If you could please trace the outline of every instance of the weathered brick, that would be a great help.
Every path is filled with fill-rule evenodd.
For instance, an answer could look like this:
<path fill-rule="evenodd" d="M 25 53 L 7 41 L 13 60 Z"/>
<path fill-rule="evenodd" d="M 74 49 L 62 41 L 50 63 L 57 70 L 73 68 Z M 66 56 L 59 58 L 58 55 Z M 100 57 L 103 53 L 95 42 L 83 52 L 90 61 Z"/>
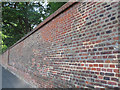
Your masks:
<path fill-rule="evenodd" d="M 112 32 L 113 31 L 109 30 L 105 32 L 108 34 Z"/>
<path fill-rule="evenodd" d="M 109 80 L 108 84 L 113 85 L 117 85 L 117 83 L 115 82 L 110 82 Z"/>
<path fill-rule="evenodd" d="M 96 60 L 97 63 L 103 63 L 105 61 L 101 60 Z"/>
<path fill-rule="evenodd" d="M 120 74 L 116 74 L 117 77 L 120 77 Z"/>
<path fill-rule="evenodd" d="M 114 17 L 113 17 L 109 20 L 114 20 L 116 18 Z"/>
<path fill-rule="evenodd" d="M 108 72 L 112 72 L 112 69 L 107 69 Z"/>
<path fill-rule="evenodd" d="M 103 76 L 98 76 L 99 79 L 103 79 Z"/>
<path fill-rule="evenodd" d="M 107 81 L 103 80 L 101 80 L 101 83 L 107 84 Z"/>
<path fill-rule="evenodd" d="M 117 78 L 111 78 L 112 81 L 114 81 L 118 82 L 120 80 Z"/>
<path fill-rule="evenodd" d="M 110 76 L 114 76 L 114 73 L 105 73 L 105 75 Z"/>
<path fill-rule="evenodd" d="M 114 69 L 115 74 L 116 73 L 119 73 L 120 72 L 119 69 Z"/>
<path fill-rule="evenodd" d="M 115 40 L 119 40 L 119 37 L 114 37 L 113 39 Z"/>
<path fill-rule="evenodd" d="M 115 65 L 114 64 L 110 64 L 111 69 L 112 68 L 115 68 Z"/>
<path fill-rule="evenodd" d="M 99 67 L 103 67 L 103 64 L 99 64 Z"/>
<path fill-rule="evenodd" d="M 94 64 L 94 67 L 98 67 L 98 64 Z"/>
<path fill-rule="evenodd" d="M 110 63 L 110 60 L 106 60 L 105 63 Z"/>
<path fill-rule="evenodd" d="M 104 75 L 104 72 L 100 72 L 100 75 Z"/>
<path fill-rule="evenodd" d="M 110 80 L 110 77 L 104 77 L 104 80 Z"/>
<path fill-rule="evenodd" d="M 113 8 L 111 7 L 110 7 L 105 10 L 111 10 Z"/>

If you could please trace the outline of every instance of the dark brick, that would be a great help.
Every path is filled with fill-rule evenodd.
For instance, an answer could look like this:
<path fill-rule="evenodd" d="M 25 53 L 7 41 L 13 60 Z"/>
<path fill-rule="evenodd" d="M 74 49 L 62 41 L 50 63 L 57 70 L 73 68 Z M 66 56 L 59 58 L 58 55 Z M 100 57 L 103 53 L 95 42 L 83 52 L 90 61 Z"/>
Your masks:
<path fill-rule="evenodd" d="M 93 49 L 93 51 L 97 51 L 97 49 Z"/>
<path fill-rule="evenodd" d="M 86 71 L 86 73 L 90 73 L 90 71 Z"/>
<path fill-rule="evenodd" d="M 114 73 L 105 73 L 105 75 L 110 76 L 114 76 Z"/>
<path fill-rule="evenodd" d="M 112 22 L 114 23 L 112 24 L 115 24 L 119 21 L 116 20 Z"/>
<path fill-rule="evenodd" d="M 108 5 L 103 8 L 105 8 L 111 6 L 109 5 Z"/>
<path fill-rule="evenodd" d="M 78 8 L 78 11 L 81 12 L 81 8 Z"/>
<path fill-rule="evenodd" d="M 67 46 L 67 44 L 62 45 L 65 46 Z"/>
<path fill-rule="evenodd" d="M 112 16 L 116 15 L 118 13 L 113 13 Z"/>
<path fill-rule="evenodd" d="M 94 79 L 91 79 L 92 82 L 94 82 Z"/>
<path fill-rule="evenodd" d="M 93 21 L 91 22 L 94 23 L 97 21 L 95 20 Z"/>
<path fill-rule="evenodd" d="M 84 13 L 85 11 L 84 10 L 79 13 Z"/>
<path fill-rule="evenodd" d="M 88 20 L 88 17 L 85 19 Z"/>
<path fill-rule="evenodd" d="M 92 15 L 95 16 L 96 16 L 96 14 Z"/>
<path fill-rule="evenodd" d="M 104 27 L 108 25 L 105 24 L 101 27 Z"/>
<path fill-rule="evenodd" d="M 93 78 L 97 78 L 96 74 L 95 76 L 94 74 Z"/>
<path fill-rule="evenodd" d="M 103 63 L 105 61 L 101 60 L 96 60 L 97 63 Z"/>
<path fill-rule="evenodd" d="M 110 77 L 104 77 L 104 80 L 110 80 Z"/>
<path fill-rule="evenodd" d="M 108 52 L 101 52 L 101 54 L 109 54 L 113 53 L 110 51 L 106 51 Z M 111 56 L 112 56 L 113 55 L 111 55 Z"/>
<path fill-rule="evenodd" d="M 80 33 L 79 37 L 83 36 L 81 35 Z"/>
<path fill-rule="evenodd" d="M 116 18 L 114 17 L 113 17 L 109 20 L 114 20 Z"/>
<path fill-rule="evenodd" d="M 82 35 L 85 36 L 85 34 Z"/>
<path fill-rule="evenodd" d="M 120 18 L 120 15 L 118 15 L 117 18 Z"/>
<path fill-rule="evenodd" d="M 100 34 L 101 33 L 96 33 L 96 36 L 99 36 Z"/>
<path fill-rule="evenodd" d="M 82 5 L 85 6 L 86 6 L 86 2 L 83 2 Z"/>
<path fill-rule="evenodd" d="M 104 73 L 102 72 L 100 72 L 100 75 L 104 75 Z"/>
<path fill-rule="evenodd" d="M 108 82 L 103 80 L 100 82 L 106 84 Z"/>
<path fill-rule="evenodd" d="M 109 47 L 109 49 L 113 50 L 115 48 L 113 47 Z"/>
<path fill-rule="evenodd" d="M 87 25 L 90 25 L 91 23 L 92 22 L 88 22 Z"/>
<path fill-rule="evenodd" d="M 108 58 L 116 58 L 116 56 L 115 55 L 112 55 L 108 56 Z"/>
<path fill-rule="evenodd" d="M 82 79 L 86 80 L 85 76 L 84 78 L 83 76 Z"/>
<path fill-rule="evenodd" d="M 97 49 L 100 51 L 103 49 L 101 48 Z"/>
<path fill-rule="evenodd" d="M 113 31 L 109 30 L 105 32 L 108 34 L 112 32 Z"/>
<path fill-rule="evenodd" d="M 94 74 L 93 70 L 92 72 L 91 70 L 91 74 Z"/>
<path fill-rule="evenodd" d="M 118 81 L 120 80 L 117 78 L 111 78 L 111 80 L 119 82 Z"/>
<path fill-rule="evenodd" d="M 106 2 L 101 5 L 104 6 L 108 4 Z"/>
<path fill-rule="evenodd" d="M 105 15 L 101 14 L 100 17 L 103 17 Z"/>
<path fill-rule="evenodd" d="M 115 66 L 117 67 L 115 68 L 120 68 L 120 64 L 119 64 Z"/>
<path fill-rule="evenodd" d="M 111 13 L 110 15 L 107 16 L 110 17 L 111 17 Z"/>
<path fill-rule="evenodd" d="M 107 22 L 110 20 L 108 19 L 106 20 L 104 21 Z"/>
<path fill-rule="evenodd" d="M 111 7 L 110 7 L 105 10 L 111 10 L 113 8 Z"/>

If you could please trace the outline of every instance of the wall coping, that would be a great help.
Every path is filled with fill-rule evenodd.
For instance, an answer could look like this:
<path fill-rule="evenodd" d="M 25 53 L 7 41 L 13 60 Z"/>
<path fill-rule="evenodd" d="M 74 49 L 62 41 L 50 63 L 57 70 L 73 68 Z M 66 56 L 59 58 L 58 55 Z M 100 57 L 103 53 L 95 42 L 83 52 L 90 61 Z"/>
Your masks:
<path fill-rule="evenodd" d="M 73 2 L 69 1 L 61 7 L 56 11 L 48 17 L 35 28 L 23 37 L 14 44 L 7 49 L 4 53 L 8 50 L 9 50 L 14 47 L 14 46 L 18 44 L 24 40 L 31 35 L 37 31 L 41 28 L 52 20 L 56 17 L 62 13 L 75 4 L 79 2 Z"/>

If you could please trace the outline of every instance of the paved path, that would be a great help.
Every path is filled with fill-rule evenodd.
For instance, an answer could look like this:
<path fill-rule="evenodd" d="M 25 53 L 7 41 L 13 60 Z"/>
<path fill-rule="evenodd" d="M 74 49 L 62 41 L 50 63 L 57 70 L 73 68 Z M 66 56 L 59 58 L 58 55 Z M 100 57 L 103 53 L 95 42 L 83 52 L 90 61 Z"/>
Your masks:
<path fill-rule="evenodd" d="M 18 78 L 10 72 L 2 67 L 2 88 L 30 88 L 30 86 L 23 81 Z"/>

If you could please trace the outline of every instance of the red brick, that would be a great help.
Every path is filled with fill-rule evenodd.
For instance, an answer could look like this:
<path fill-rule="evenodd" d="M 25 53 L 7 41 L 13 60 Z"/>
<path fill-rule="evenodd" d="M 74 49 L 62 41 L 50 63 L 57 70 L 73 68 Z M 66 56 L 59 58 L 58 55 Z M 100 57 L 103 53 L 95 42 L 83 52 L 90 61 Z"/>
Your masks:
<path fill-rule="evenodd" d="M 110 82 L 109 80 L 108 84 L 113 85 L 117 85 L 117 83 L 115 82 Z"/>
<path fill-rule="evenodd" d="M 110 63 L 110 60 L 106 60 L 105 63 Z"/>
<path fill-rule="evenodd" d="M 98 64 L 94 64 L 94 67 L 98 67 Z"/>
<path fill-rule="evenodd" d="M 114 64 L 110 64 L 111 69 L 112 68 L 115 68 L 115 65 Z"/>
<path fill-rule="evenodd" d="M 98 76 L 99 79 L 103 79 L 103 76 Z"/>
<path fill-rule="evenodd" d="M 105 11 L 106 10 L 102 10 L 101 12 L 100 10 L 100 13 L 104 13 Z"/>
<path fill-rule="evenodd" d="M 113 39 L 115 40 L 119 40 L 119 37 L 114 37 Z"/>
<path fill-rule="evenodd" d="M 84 66 L 84 64 L 81 64 L 81 66 Z"/>
<path fill-rule="evenodd" d="M 101 71 L 101 69 L 99 68 L 97 68 L 97 71 Z"/>
<path fill-rule="evenodd" d="M 120 80 L 117 78 L 111 78 L 111 80 L 118 82 Z"/>
<path fill-rule="evenodd" d="M 114 69 L 115 74 L 116 73 L 119 73 L 119 69 Z"/>
<path fill-rule="evenodd" d="M 90 82 L 86 81 L 86 85 L 87 84 Z"/>
<path fill-rule="evenodd" d="M 84 67 L 84 70 L 86 70 L 86 67 Z"/>
<path fill-rule="evenodd" d="M 104 67 L 108 67 L 109 65 L 108 64 L 104 64 Z"/>
<path fill-rule="evenodd" d="M 92 70 L 96 70 L 96 68 L 92 68 Z"/>
<path fill-rule="evenodd" d="M 103 68 L 102 71 L 106 71 L 107 70 Z"/>
<path fill-rule="evenodd" d="M 77 88 L 80 88 L 78 85 Z"/>
<path fill-rule="evenodd" d="M 117 77 L 120 77 L 120 74 L 116 74 Z"/>
<path fill-rule="evenodd" d="M 112 69 L 107 69 L 108 72 L 112 72 Z"/>
<path fill-rule="evenodd" d="M 105 61 L 101 60 L 96 60 L 97 63 L 103 63 Z"/>
<path fill-rule="evenodd" d="M 99 64 L 99 67 L 103 67 L 103 64 Z"/>
<path fill-rule="evenodd" d="M 93 67 L 93 64 L 89 64 L 89 67 Z"/>

